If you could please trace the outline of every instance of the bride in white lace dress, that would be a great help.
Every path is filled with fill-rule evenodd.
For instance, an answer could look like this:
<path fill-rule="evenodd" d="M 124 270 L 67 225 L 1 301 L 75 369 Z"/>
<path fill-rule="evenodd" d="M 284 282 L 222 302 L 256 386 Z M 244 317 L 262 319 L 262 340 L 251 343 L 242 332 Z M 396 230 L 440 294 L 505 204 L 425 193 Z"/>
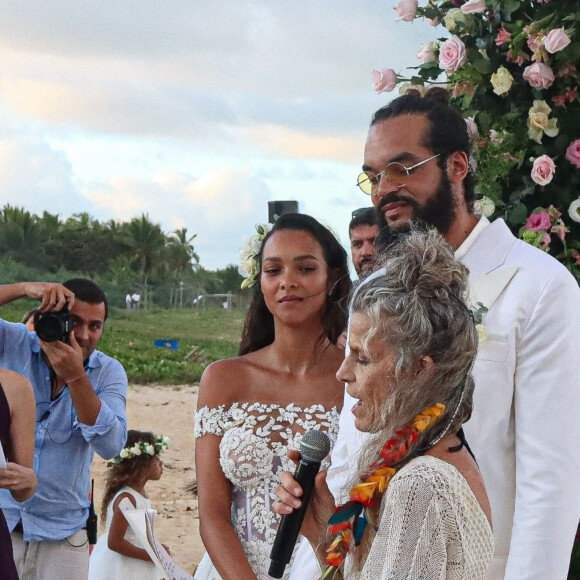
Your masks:
<path fill-rule="evenodd" d="M 270 511 L 280 471 L 293 469 L 286 453 L 298 448 L 301 437 L 307 430 L 318 429 L 327 432 L 333 443 L 336 437 L 344 387 L 336 380 L 336 373 L 344 357 L 344 350 L 335 344 L 346 325 L 346 306 L 350 285 L 345 251 L 330 231 L 309 216 L 302 214 L 285 214 L 278 219 L 256 255 L 257 289 L 245 322 L 239 357 L 214 363 L 207 368 L 201 380 L 195 423 L 196 449 L 196 475 L 198 484 L 200 531 L 207 552 L 195 575 L 198 580 L 267 580 L 271 549 L 280 517 Z"/>

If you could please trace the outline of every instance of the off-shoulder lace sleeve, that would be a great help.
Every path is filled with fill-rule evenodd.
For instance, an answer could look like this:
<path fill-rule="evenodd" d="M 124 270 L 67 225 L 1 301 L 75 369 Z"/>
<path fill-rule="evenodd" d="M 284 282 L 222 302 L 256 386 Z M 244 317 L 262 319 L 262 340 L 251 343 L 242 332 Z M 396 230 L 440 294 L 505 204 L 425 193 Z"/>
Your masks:
<path fill-rule="evenodd" d="M 362 580 L 416 580 L 430 578 L 445 578 L 449 580 L 484 580 L 493 554 L 493 538 L 489 524 L 475 497 L 467 483 L 455 468 L 436 459 L 429 457 L 416 460 L 404 468 L 393 479 L 386 492 L 379 526 L 361 576 Z"/>
<path fill-rule="evenodd" d="M 194 437 L 198 438 L 206 434 L 213 434 L 223 436 L 227 423 L 229 419 L 227 415 L 224 411 L 224 407 L 223 405 L 216 408 L 210 408 L 205 406 L 196 411 L 194 425 Z"/>

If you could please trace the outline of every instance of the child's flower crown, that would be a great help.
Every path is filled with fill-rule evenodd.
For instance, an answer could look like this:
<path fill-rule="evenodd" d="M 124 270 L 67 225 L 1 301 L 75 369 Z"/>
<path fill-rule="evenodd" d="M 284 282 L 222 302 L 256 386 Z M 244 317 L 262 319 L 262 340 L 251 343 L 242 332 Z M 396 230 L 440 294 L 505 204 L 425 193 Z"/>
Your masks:
<path fill-rule="evenodd" d="M 257 224 L 255 226 L 257 233 L 246 239 L 244 244 L 240 251 L 240 255 L 241 263 L 238 269 L 239 274 L 245 278 L 241 285 L 242 289 L 248 288 L 252 286 L 256 283 L 259 273 L 259 263 L 258 258 L 264 239 L 273 226 L 269 224 Z"/>
<path fill-rule="evenodd" d="M 131 447 L 126 447 L 121 450 L 119 454 L 107 463 L 107 467 L 113 467 L 123 461 L 129 459 L 142 455 L 157 456 L 163 451 L 167 449 L 170 441 L 170 437 L 159 435 L 155 435 L 153 444 L 145 441 L 138 441 Z"/>

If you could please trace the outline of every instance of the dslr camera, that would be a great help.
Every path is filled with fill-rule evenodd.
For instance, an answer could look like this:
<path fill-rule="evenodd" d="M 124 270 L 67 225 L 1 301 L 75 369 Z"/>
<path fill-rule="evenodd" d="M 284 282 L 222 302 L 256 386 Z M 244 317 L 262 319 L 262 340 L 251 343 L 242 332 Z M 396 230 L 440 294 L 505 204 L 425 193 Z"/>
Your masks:
<path fill-rule="evenodd" d="M 50 312 L 37 312 L 34 316 L 34 324 L 36 333 L 39 339 L 48 342 L 53 342 L 58 340 L 69 343 L 69 334 L 72 329 L 72 322 L 68 308 L 63 308 L 62 310 Z"/>

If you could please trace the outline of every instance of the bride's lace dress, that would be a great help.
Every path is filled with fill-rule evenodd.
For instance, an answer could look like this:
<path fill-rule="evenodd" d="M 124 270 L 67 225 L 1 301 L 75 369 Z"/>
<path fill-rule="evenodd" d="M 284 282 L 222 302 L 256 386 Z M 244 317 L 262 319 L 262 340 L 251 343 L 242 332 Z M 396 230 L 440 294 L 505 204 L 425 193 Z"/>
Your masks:
<path fill-rule="evenodd" d="M 270 551 L 276 534 L 279 518 L 271 509 L 271 503 L 277 499 L 273 491 L 279 483 L 280 471 L 294 471 L 295 466 L 287 457 L 288 451 L 298 449 L 302 435 L 312 429 L 318 429 L 327 433 L 333 446 L 337 436 L 339 413 L 335 407 L 327 411 L 320 403 L 303 409 L 291 403 L 285 407 L 275 404 L 251 403 L 234 403 L 227 409 L 223 406 L 216 408 L 203 407 L 196 412 L 194 433 L 196 438 L 208 434 L 221 435 L 220 450 L 220 464 L 225 477 L 233 483 L 231 519 L 251 566 L 259 579 L 269 580 Z M 205 562 L 201 562 L 196 579 L 219 580 L 219 576 L 205 555 Z M 322 462 L 322 469 L 328 468 L 329 457 Z M 288 577 L 290 566 L 287 566 L 284 578 Z M 208 568 L 207 573 L 201 573 L 203 568 Z"/>

